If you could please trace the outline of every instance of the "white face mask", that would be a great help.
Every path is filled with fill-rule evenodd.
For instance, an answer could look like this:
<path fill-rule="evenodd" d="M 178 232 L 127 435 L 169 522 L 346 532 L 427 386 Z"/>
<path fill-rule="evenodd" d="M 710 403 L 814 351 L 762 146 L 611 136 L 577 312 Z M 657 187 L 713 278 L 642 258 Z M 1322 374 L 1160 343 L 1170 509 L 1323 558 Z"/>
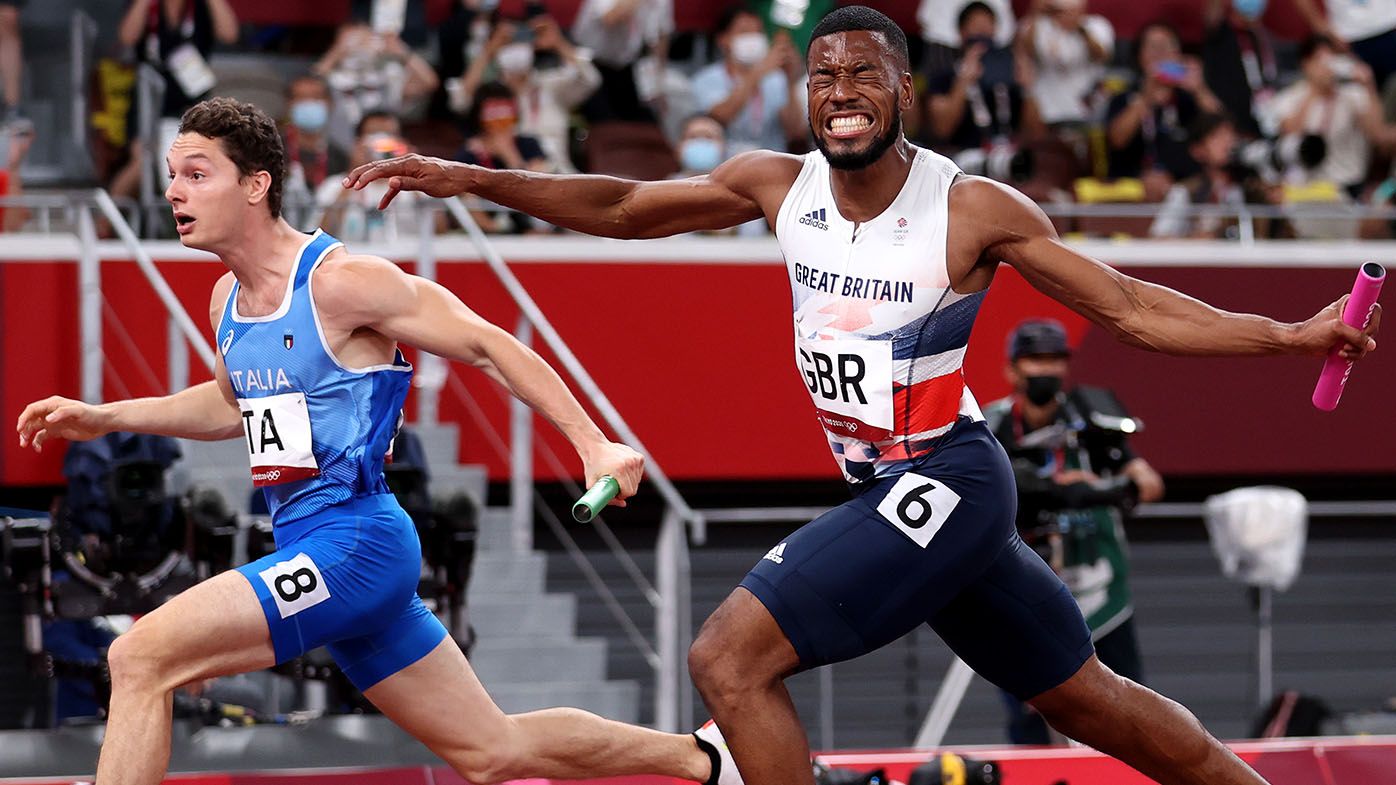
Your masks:
<path fill-rule="evenodd" d="M 503 72 L 510 74 L 518 74 L 528 72 L 532 68 L 534 56 L 533 48 L 531 44 L 523 42 L 517 42 L 501 47 L 496 56 L 496 63 Z"/>
<path fill-rule="evenodd" d="M 754 32 L 738 34 L 732 38 L 730 42 L 731 55 L 735 61 L 743 65 L 749 66 L 757 64 L 765 58 L 769 50 L 769 43 L 764 33 Z"/>

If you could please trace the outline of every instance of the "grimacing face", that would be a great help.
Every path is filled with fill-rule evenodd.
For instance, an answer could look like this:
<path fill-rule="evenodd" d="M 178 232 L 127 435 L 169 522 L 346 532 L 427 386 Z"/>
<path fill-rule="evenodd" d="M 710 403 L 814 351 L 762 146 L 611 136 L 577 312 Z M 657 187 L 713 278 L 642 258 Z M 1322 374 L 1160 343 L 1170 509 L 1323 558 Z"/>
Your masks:
<path fill-rule="evenodd" d="M 913 95 L 911 76 L 880 34 L 866 31 L 851 31 L 826 35 L 812 41 L 808 56 L 809 80 L 808 94 L 809 122 L 816 145 L 834 169 L 861 170 L 879 159 L 901 136 L 901 114 L 911 108 Z"/>
<path fill-rule="evenodd" d="M 179 238 L 186 247 L 214 251 L 236 241 L 244 222 L 253 210 L 268 210 L 265 200 L 271 184 L 271 175 L 264 171 L 242 177 L 235 163 L 224 152 L 221 141 L 186 131 L 176 138 L 167 155 L 170 182 L 164 197 L 171 204 Z"/>

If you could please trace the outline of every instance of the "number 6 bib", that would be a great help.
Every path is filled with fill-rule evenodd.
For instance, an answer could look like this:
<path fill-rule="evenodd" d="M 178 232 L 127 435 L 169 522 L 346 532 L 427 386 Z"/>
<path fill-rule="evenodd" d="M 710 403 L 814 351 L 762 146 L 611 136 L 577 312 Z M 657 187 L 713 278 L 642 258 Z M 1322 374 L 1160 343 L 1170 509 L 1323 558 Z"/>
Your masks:
<path fill-rule="evenodd" d="M 942 482 L 914 473 L 906 473 L 899 478 L 877 508 L 877 512 L 922 548 L 926 547 L 960 502 L 960 496 Z"/>
<path fill-rule="evenodd" d="M 238 399 L 249 454 L 253 484 L 258 487 L 314 478 L 319 476 L 320 472 L 313 450 L 313 444 L 307 404 L 303 393 L 297 392 L 262 397 Z"/>

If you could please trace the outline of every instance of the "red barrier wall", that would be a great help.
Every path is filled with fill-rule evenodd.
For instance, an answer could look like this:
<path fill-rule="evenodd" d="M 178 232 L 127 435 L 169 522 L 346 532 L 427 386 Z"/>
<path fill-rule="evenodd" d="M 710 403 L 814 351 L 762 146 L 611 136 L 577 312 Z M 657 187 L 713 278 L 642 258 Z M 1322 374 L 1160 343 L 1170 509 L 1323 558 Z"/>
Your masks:
<path fill-rule="evenodd" d="M 836 472 L 792 363 L 789 292 L 784 269 L 776 264 L 618 263 L 533 262 L 514 265 L 515 271 L 601 386 L 670 474 L 681 479 L 834 477 Z M 1005 393 L 1002 362 L 1005 334 L 1023 317 L 1049 314 L 1066 322 L 1079 349 L 1074 369 L 1081 381 L 1112 386 L 1148 427 L 1137 439 L 1137 448 L 1167 474 L 1350 472 L 1396 472 L 1396 422 L 1387 403 L 1396 383 L 1396 357 L 1389 348 L 1361 364 L 1337 413 L 1320 413 L 1307 402 L 1320 364 L 1318 358 L 1178 359 L 1129 349 L 1028 287 L 1014 272 L 1004 267 L 982 309 L 965 366 L 969 384 L 983 402 Z M 76 395 L 79 375 L 76 275 L 71 263 L 0 264 L 0 415 L 12 424 L 25 402 L 52 393 Z M 1260 311 L 1283 319 L 1302 320 L 1351 285 L 1351 271 L 1340 269 L 1130 268 L 1137 276 L 1171 285 L 1227 308 Z M 105 387 L 108 398 L 159 393 L 166 374 L 166 322 L 158 302 L 131 262 L 107 262 L 101 267 L 109 308 L 103 335 L 109 363 Z M 512 329 L 518 312 L 482 263 L 441 264 L 439 279 L 485 316 Z M 61 449 L 33 456 L 8 437 L 0 450 L 0 485 L 58 483 Z M 215 263 L 167 262 L 160 267 L 195 319 L 206 324 L 208 290 L 222 270 Z M 466 461 L 488 463 L 496 479 L 507 473 L 457 397 L 442 398 L 442 419 L 462 422 L 462 451 Z M 507 433 L 507 410 L 493 385 L 471 369 L 458 368 L 466 387 L 499 430 Z M 549 442 L 575 465 L 564 445 L 545 427 Z"/>

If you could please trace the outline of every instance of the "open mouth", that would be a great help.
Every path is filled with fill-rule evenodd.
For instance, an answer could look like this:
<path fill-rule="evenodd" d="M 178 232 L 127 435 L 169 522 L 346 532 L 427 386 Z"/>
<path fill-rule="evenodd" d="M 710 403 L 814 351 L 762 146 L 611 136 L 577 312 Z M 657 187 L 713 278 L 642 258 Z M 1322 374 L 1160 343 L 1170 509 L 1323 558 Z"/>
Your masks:
<path fill-rule="evenodd" d="M 840 139 L 853 138 L 863 134 L 873 126 L 873 119 L 870 115 L 862 113 L 831 116 L 826 123 L 826 130 L 831 137 Z"/>
<path fill-rule="evenodd" d="M 187 233 L 192 230 L 192 227 L 195 221 L 194 217 L 187 215 L 175 214 L 176 232 L 182 235 Z"/>

